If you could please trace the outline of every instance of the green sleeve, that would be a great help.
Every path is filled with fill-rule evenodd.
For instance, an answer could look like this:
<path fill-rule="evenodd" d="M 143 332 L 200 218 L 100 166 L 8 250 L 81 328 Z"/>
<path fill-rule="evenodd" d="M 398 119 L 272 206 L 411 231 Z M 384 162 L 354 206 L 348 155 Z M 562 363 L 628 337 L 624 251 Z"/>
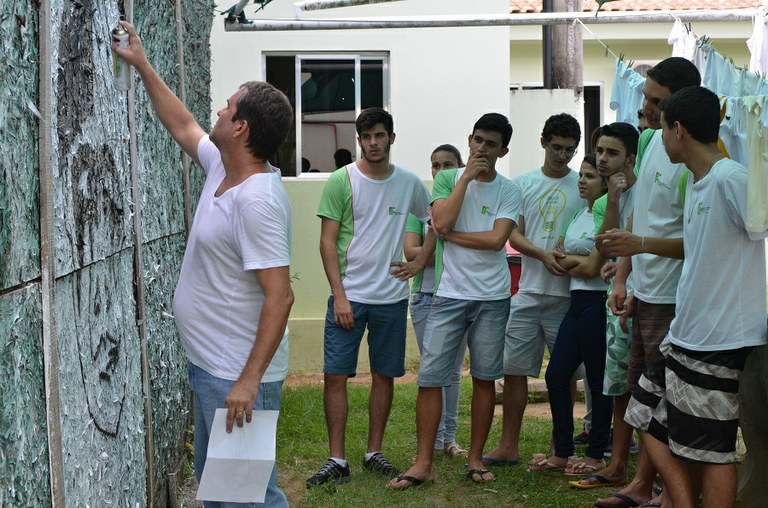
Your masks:
<path fill-rule="evenodd" d="M 431 201 L 433 202 L 439 199 L 447 199 L 450 195 L 455 185 L 456 176 L 458 169 L 446 169 L 448 170 L 443 170 L 437 173 L 434 180 Z"/>
<path fill-rule="evenodd" d="M 345 210 L 350 210 L 351 188 L 346 168 L 340 168 L 332 173 L 328 179 L 322 193 L 317 213 L 317 216 L 341 222 Z"/>
<path fill-rule="evenodd" d="M 606 212 L 607 204 L 607 195 L 603 195 L 595 201 L 592 208 L 592 212 L 595 225 L 596 231 L 599 231 L 603 224 Z"/>
<path fill-rule="evenodd" d="M 681 198 L 681 203 L 685 206 L 685 199 L 687 183 L 689 178 L 690 171 L 686 169 L 681 173 L 678 183 L 678 188 Z"/>
<path fill-rule="evenodd" d="M 419 234 L 423 239 L 424 233 L 424 223 L 415 215 L 410 212 L 407 219 L 406 228 L 406 233 L 412 233 Z"/>
<path fill-rule="evenodd" d="M 653 137 L 657 130 L 649 129 L 644 130 L 641 134 L 639 138 L 638 145 L 638 152 L 636 158 L 636 162 L 634 168 L 634 172 L 636 177 L 638 175 L 641 161 L 643 156 L 646 149 Z"/>

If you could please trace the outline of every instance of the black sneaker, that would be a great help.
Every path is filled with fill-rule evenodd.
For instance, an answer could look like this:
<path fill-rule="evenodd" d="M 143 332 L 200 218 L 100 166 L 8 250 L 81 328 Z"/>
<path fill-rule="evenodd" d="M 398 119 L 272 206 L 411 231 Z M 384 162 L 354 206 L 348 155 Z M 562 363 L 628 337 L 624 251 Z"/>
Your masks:
<path fill-rule="evenodd" d="M 313 486 L 325 484 L 330 481 L 336 484 L 346 483 L 350 477 L 350 471 L 348 466 L 342 466 L 335 461 L 329 458 L 318 471 L 317 473 L 306 480 L 307 489 Z"/>
<path fill-rule="evenodd" d="M 575 436 L 574 435 L 573 442 L 574 446 L 583 446 L 588 444 L 589 442 L 589 433 L 585 430 L 584 430 L 579 434 Z"/>
<path fill-rule="evenodd" d="M 381 452 L 376 452 L 368 459 L 364 459 L 363 464 L 363 468 L 372 472 L 380 473 L 390 478 L 400 475 L 399 469 L 394 466 L 385 458 Z"/>

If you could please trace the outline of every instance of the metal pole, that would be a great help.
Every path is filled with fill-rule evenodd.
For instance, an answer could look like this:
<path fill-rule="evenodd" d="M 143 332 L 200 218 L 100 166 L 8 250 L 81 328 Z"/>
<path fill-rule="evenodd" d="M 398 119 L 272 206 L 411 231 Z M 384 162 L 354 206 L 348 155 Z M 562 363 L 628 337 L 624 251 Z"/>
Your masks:
<path fill-rule="evenodd" d="M 225 31 L 281 31 L 304 30 L 355 29 L 413 28 L 451 28 L 473 26 L 521 26 L 567 24 L 572 23 L 577 19 L 586 24 L 660 23 L 666 23 L 678 18 L 684 22 L 739 22 L 752 20 L 755 10 L 750 8 L 710 11 L 674 11 L 639 13 L 625 11 L 595 14 L 590 12 L 523 14 L 505 15 L 392 17 L 329 19 L 275 19 L 249 20 L 245 24 L 225 19 Z"/>
<path fill-rule="evenodd" d="M 299 18 L 303 16 L 304 11 L 317 10 L 347 7 L 397 1 L 402 1 L 400 0 L 306 0 L 293 3 L 296 17 Z"/>

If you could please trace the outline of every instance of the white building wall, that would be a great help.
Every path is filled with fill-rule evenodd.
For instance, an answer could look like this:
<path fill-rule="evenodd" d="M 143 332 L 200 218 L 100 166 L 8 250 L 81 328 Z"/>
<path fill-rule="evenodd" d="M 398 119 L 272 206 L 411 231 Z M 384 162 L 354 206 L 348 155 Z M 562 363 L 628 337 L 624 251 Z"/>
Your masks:
<path fill-rule="evenodd" d="M 430 180 L 429 153 L 441 143 L 453 143 L 466 154 L 467 137 L 477 117 L 487 112 L 507 113 L 509 109 L 509 29 L 505 27 L 309 31 L 225 32 L 220 17 L 214 24 L 211 38 L 213 115 L 243 81 L 265 79 L 262 54 L 272 52 L 389 51 L 390 111 L 394 117 L 397 139 L 392 151 L 392 161 Z M 407 0 L 403 1 L 321 11 L 307 11 L 306 18 L 320 18 L 440 14 L 506 13 L 509 7 L 505 0 Z M 255 18 L 293 18 L 293 1 L 275 0 L 254 17 L 252 4 L 246 8 L 246 15 Z M 509 172 L 507 161 L 502 161 L 499 168 L 503 175 Z"/>

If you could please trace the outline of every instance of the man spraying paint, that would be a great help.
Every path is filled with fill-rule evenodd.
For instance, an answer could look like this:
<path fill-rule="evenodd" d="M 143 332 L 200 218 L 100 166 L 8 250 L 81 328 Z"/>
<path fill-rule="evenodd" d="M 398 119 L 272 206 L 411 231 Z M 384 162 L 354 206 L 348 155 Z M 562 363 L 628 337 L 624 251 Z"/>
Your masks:
<path fill-rule="evenodd" d="M 217 113 L 219 118 L 210 134 L 206 134 L 183 104 L 156 73 L 149 62 L 134 27 L 123 20 L 120 25 L 129 33 L 127 48 L 113 44 L 112 49 L 139 73 L 159 119 L 176 141 L 207 173 L 190 233 L 173 305 L 176 323 L 189 360 L 189 379 L 195 398 L 195 470 L 199 481 L 205 462 L 209 436 L 216 408 L 227 407 L 227 432 L 252 420 L 252 410 L 279 410 L 282 382 L 288 370 L 287 320 L 294 298 L 289 279 L 291 232 L 291 213 L 287 195 L 277 170 L 268 161 L 286 137 L 293 120 L 293 111 L 286 96 L 271 85 L 261 82 L 244 83 Z M 285 496 L 276 485 L 277 472 L 274 468 L 263 506 L 288 506 Z M 231 505 L 205 502 L 207 508 Z"/>

